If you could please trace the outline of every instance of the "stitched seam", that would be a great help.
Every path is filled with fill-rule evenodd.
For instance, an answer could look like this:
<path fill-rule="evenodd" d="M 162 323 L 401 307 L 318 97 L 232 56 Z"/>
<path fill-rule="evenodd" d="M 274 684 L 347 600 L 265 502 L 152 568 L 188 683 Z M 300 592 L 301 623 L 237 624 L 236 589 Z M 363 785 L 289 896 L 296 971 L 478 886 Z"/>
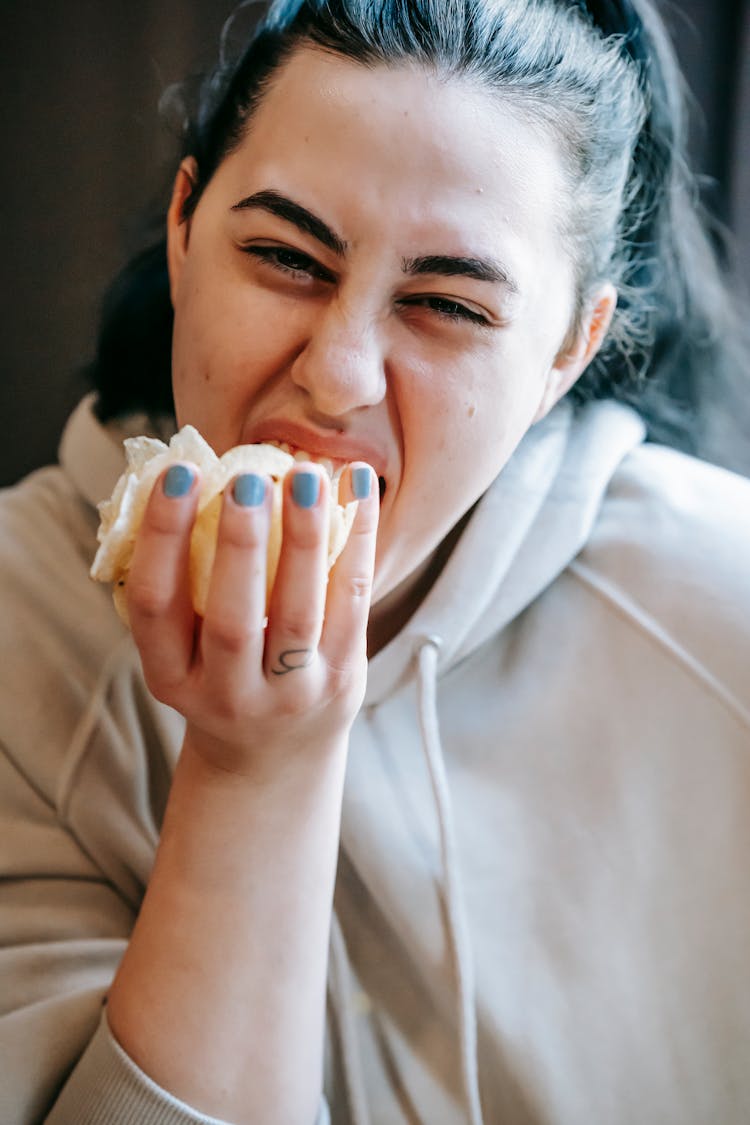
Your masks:
<path fill-rule="evenodd" d="M 0 742 L 0 751 L 29 787 L 57 817 L 58 822 L 69 834 L 82 854 L 100 874 L 103 879 L 123 901 L 127 901 L 98 863 L 96 858 L 85 845 L 66 815 L 66 806 L 78 773 L 90 744 L 90 734 L 101 713 L 101 705 L 123 653 L 127 649 L 129 638 L 127 634 L 116 645 L 105 662 L 82 716 L 76 727 L 63 757 L 54 801 L 50 800 L 28 772 L 22 768 L 4 744 Z"/>
<path fill-rule="evenodd" d="M 70 797 L 74 789 L 76 780 L 91 745 L 91 733 L 101 717 L 105 697 L 124 653 L 129 646 L 129 636 L 124 636 L 115 646 L 106 660 L 89 698 L 88 702 L 72 736 L 63 760 L 57 787 L 56 800 L 58 815 L 67 827 L 71 827 L 67 818 L 67 808 Z"/>
<path fill-rule="evenodd" d="M 51 812 L 56 812 L 55 802 L 49 798 L 40 786 L 35 780 L 21 765 L 11 753 L 5 743 L 0 742 L 0 751 L 7 760 L 12 769 L 20 776 L 28 787 L 42 802 Z"/>
<path fill-rule="evenodd" d="M 657 644 L 680 664 L 732 713 L 733 717 L 750 730 L 750 711 L 702 663 L 680 645 L 641 607 L 577 559 L 570 563 L 568 569 L 581 583 L 594 592 L 632 625 Z"/>

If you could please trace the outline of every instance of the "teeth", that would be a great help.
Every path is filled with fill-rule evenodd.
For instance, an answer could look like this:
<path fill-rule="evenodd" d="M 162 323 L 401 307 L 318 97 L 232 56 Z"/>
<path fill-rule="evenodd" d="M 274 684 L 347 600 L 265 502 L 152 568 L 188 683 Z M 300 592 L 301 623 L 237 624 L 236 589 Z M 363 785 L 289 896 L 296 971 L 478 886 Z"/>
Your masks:
<path fill-rule="evenodd" d="M 324 456 L 319 456 L 311 454 L 303 450 L 293 449 L 288 443 L 270 440 L 265 443 L 275 446 L 285 453 L 292 455 L 295 461 L 311 461 L 318 464 L 324 469 L 334 482 L 338 481 L 345 466 L 341 465 L 334 469 L 333 463 L 331 459 Z"/>
<path fill-rule="evenodd" d="M 322 466 L 331 478 L 334 474 L 334 468 L 333 463 L 329 458 L 322 456 L 316 456 L 303 451 L 296 451 L 293 456 L 295 461 L 312 461 Z M 337 471 L 341 472 L 341 468 Z"/>

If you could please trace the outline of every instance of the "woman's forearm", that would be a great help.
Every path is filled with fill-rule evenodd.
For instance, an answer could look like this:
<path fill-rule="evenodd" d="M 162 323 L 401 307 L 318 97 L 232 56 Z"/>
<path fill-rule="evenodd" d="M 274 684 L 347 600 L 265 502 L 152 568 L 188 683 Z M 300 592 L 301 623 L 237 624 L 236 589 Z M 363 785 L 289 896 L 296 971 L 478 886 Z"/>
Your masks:
<path fill-rule="evenodd" d="M 142 1070 L 172 1094 L 205 1113 L 239 1123 L 260 1121 L 307 1125 L 315 1120 L 320 1098 L 328 943 L 347 743 L 330 747 L 270 781 L 224 773 L 207 764 L 188 739 L 176 770 L 154 869 L 134 932 L 109 996 L 108 1017 L 113 1034 Z"/>
<path fill-rule="evenodd" d="M 256 477 L 262 503 L 245 503 L 240 477 L 224 490 L 214 561 L 204 615 L 197 622 L 190 592 L 190 543 L 200 495 L 200 474 L 189 464 L 170 465 L 153 488 L 136 539 L 128 582 L 128 614 L 147 684 L 153 695 L 185 716 L 187 735 L 176 770 L 153 872 L 133 934 L 111 990 L 108 1015 L 114 1037 L 142 1070 L 167 1091 L 205 1114 L 238 1123 L 309 1125 L 317 1118 L 321 1088 L 327 957 L 348 734 L 364 698 L 367 630 L 380 502 L 369 465 L 355 463 L 343 473 L 339 495 L 348 502 L 355 498 L 352 472 L 366 473 L 367 495 L 359 488 L 352 532 L 330 575 L 327 567 L 330 479 L 317 463 L 298 462 L 283 480 L 283 550 L 267 607 L 266 561 L 273 492 L 266 478 Z"/>

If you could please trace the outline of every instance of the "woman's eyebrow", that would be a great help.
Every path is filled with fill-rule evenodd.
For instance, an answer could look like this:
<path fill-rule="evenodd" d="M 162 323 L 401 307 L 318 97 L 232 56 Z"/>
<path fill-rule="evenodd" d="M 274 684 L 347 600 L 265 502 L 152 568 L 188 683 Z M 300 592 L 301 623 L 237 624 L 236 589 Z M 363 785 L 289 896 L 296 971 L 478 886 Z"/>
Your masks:
<path fill-rule="evenodd" d="M 491 259 L 444 255 L 430 255 L 409 259 L 403 259 L 402 266 L 404 272 L 414 276 L 421 275 L 463 276 L 482 281 L 501 284 L 514 293 L 518 293 L 518 286 L 509 273 L 502 265 Z"/>
<path fill-rule="evenodd" d="M 292 199 L 273 189 L 265 189 L 247 196 L 232 206 L 231 211 L 257 209 L 264 210 L 294 225 L 301 231 L 310 235 L 338 256 L 343 258 L 349 245 L 320 218 L 303 206 Z M 518 292 L 518 286 L 509 273 L 502 265 L 491 259 L 445 255 L 427 255 L 403 260 L 402 268 L 405 273 L 414 276 L 424 275 L 463 276 L 482 281 L 501 284 L 514 293 Z"/>
<path fill-rule="evenodd" d="M 255 208 L 263 210 L 293 224 L 301 231 L 310 235 L 340 257 L 344 256 L 348 247 L 347 243 L 342 239 L 321 219 L 297 202 L 274 190 L 266 189 L 249 195 L 232 206 L 231 211 L 247 210 Z"/>

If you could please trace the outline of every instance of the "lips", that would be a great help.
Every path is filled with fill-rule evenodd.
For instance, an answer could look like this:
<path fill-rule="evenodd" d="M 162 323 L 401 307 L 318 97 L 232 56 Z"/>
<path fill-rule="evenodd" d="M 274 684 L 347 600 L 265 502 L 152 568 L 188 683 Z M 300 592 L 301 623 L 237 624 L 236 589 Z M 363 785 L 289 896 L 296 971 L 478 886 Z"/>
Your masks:
<path fill-rule="evenodd" d="M 384 450 L 371 441 L 332 431 L 320 431 L 283 419 L 268 419 L 253 429 L 246 440 L 251 444 L 260 443 L 274 444 L 285 449 L 298 459 L 306 457 L 323 465 L 332 476 L 337 476 L 345 465 L 353 461 L 363 461 L 371 465 L 379 479 L 381 500 L 385 492 L 387 477 L 387 457 Z"/>

